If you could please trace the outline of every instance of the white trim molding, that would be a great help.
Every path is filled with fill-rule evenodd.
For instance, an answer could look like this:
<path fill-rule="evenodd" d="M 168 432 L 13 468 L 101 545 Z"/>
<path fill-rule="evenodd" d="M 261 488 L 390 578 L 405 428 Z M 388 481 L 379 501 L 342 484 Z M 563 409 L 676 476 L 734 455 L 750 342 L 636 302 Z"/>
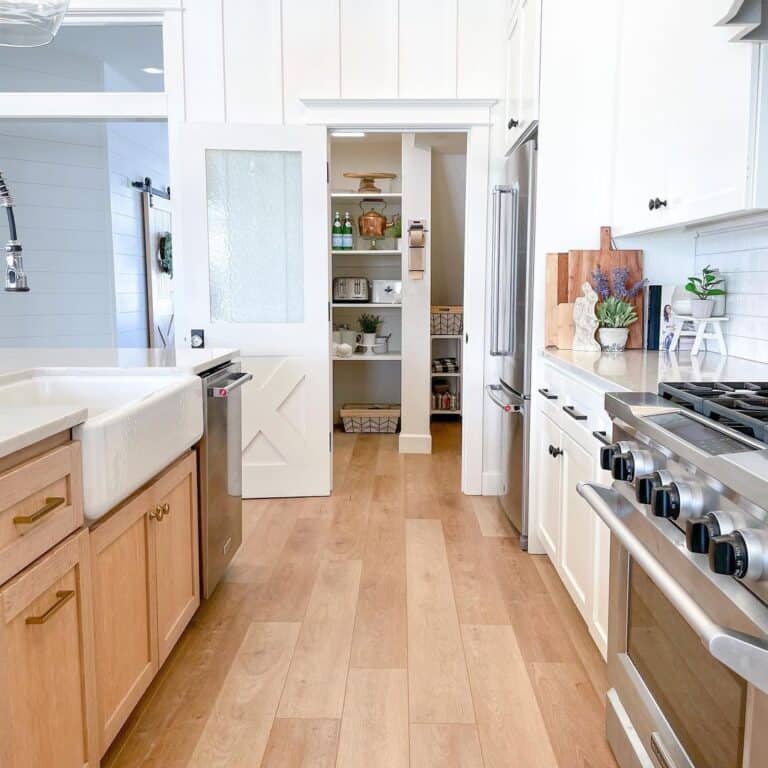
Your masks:
<path fill-rule="evenodd" d="M 166 93 L 162 92 L 151 93 L 147 92 L 4 92 L 0 101 L 0 118 L 34 119 L 38 118 L 99 120 L 104 119 L 137 120 L 166 119 L 168 114 L 168 99 Z"/>
<path fill-rule="evenodd" d="M 491 110 L 497 99 L 319 99 L 299 99 L 304 108 L 304 123 L 331 126 L 339 128 L 364 127 L 370 130 L 381 129 L 394 129 L 413 130 L 419 128 L 434 130 L 458 130 L 491 124 Z"/>
<path fill-rule="evenodd" d="M 402 454 L 414 453 L 423 454 L 430 454 L 432 451 L 432 438 L 431 434 L 419 435 L 421 434 L 407 434 L 401 433 L 399 437 L 399 452 Z"/>

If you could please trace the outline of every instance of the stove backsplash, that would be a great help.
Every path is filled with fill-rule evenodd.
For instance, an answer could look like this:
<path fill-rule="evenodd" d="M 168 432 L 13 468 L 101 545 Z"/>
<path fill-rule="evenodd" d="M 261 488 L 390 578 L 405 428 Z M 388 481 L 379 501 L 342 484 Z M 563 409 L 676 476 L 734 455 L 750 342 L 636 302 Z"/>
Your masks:
<path fill-rule="evenodd" d="M 730 319 L 723 327 L 730 355 L 768 363 L 768 217 L 763 216 L 758 219 L 710 227 L 697 233 L 694 248 L 694 269 L 699 270 L 708 264 L 719 267 L 726 280 L 726 312 Z"/>
<path fill-rule="evenodd" d="M 727 282 L 726 311 L 731 320 L 723 326 L 730 355 L 768 363 L 768 213 L 691 228 L 668 231 L 616 239 L 619 248 L 642 248 L 645 253 L 645 271 L 649 282 L 657 284 L 683 284 L 688 276 L 708 265 L 719 267 Z"/>

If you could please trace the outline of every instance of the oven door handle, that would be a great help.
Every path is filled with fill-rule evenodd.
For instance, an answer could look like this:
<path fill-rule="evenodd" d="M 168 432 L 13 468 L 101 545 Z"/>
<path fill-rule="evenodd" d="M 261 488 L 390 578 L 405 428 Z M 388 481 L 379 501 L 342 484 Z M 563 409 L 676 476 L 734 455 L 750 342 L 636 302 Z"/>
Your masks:
<path fill-rule="evenodd" d="M 748 682 L 768 695 L 768 641 L 723 627 L 713 621 L 702 609 L 691 596 L 665 569 L 621 519 L 635 509 L 618 492 L 611 488 L 590 482 L 577 483 L 577 490 L 608 527 L 621 544 L 697 634 L 711 655 Z"/>

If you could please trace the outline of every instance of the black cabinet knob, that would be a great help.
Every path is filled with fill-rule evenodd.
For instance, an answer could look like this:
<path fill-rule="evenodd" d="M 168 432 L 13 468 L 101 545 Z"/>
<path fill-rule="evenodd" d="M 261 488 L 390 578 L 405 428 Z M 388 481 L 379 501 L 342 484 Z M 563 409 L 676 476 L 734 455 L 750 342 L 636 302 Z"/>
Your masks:
<path fill-rule="evenodd" d="M 612 475 L 614 479 L 622 481 L 632 482 L 634 475 L 634 458 L 629 454 L 621 453 L 614 456 L 612 466 Z"/>
<path fill-rule="evenodd" d="M 651 494 L 651 504 L 654 515 L 669 519 L 677 519 L 680 512 L 680 498 L 679 493 L 674 483 L 668 485 L 661 485 L 653 488 Z"/>
<path fill-rule="evenodd" d="M 650 504 L 651 502 L 653 489 L 662 484 L 657 472 L 653 474 L 639 477 L 636 482 L 636 497 L 638 502 L 642 504 Z"/>
<path fill-rule="evenodd" d="M 513 118 L 509 118 L 507 125 L 507 128 L 511 130 L 513 128 L 515 128 L 519 126 L 519 121 Z"/>
<path fill-rule="evenodd" d="M 657 197 L 649 200 L 648 206 L 651 211 L 660 209 L 662 207 L 667 207 L 667 200 L 662 200 Z"/>
<path fill-rule="evenodd" d="M 708 514 L 703 516 L 691 518 L 686 521 L 686 545 L 689 551 L 700 554 L 708 554 L 710 546 L 710 541 L 721 534 L 720 526 L 717 520 L 713 515 Z"/>
<path fill-rule="evenodd" d="M 715 573 L 734 576 L 741 578 L 746 574 L 748 563 L 748 552 L 743 537 L 737 532 L 722 536 L 718 536 L 711 539 L 709 550 L 709 561 L 710 567 Z"/>
<path fill-rule="evenodd" d="M 559 456 L 563 453 L 562 449 L 550 444 L 548 449 L 549 453 L 553 458 L 557 458 Z"/>

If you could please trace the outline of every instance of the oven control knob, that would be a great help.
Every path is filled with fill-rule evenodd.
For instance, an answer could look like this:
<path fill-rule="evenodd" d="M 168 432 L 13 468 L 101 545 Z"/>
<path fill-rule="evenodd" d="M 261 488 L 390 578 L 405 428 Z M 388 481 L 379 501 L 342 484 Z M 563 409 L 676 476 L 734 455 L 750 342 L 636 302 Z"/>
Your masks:
<path fill-rule="evenodd" d="M 709 550 L 709 561 L 710 567 L 715 573 L 743 578 L 747 573 L 749 562 L 749 557 L 746 543 L 740 532 L 735 532 L 712 538 Z"/>
<path fill-rule="evenodd" d="M 710 547 L 710 541 L 714 538 L 720 536 L 723 532 L 720 527 L 720 523 L 715 515 L 710 512 L 705 515 L 691 518 L 686 521 L 686 544 L 689 551 L 700 554 L 708 554 Z"/>
<path fill-rule="evenodd" d="M 611 470 L 613 479 L 632 482 L 634 474 L 634 461 L 631 453 L 621 453 L 614 456 Z"/>
<path fill-rule="evenodd" d="M 650 502 L 654 515 L 665 518 L 677 519 L 680 513 L 680 496 L 676 483 L 669 483 L 671 484 L 657 486 L 652 489 L 651 493 Z"/>
<path fill-rule="evenodd" d="M 650 504 L 652 499 L 652 493 L 655 488 L 664 485 L 659 472 L 655 472 L 650 475 L 645 475 L 637 478 L 636 483 L 636 497 L 638 502 L 642 504 Z"/>
<path fill-rule="evenodd" d="M 612 470 L 614 457 L 621 453 L 626 452 L 637 446 L 634 442 L 623 441 L 606 446 L 600 448 L 600 463 L 601 469 L 608 471 Z"/>

